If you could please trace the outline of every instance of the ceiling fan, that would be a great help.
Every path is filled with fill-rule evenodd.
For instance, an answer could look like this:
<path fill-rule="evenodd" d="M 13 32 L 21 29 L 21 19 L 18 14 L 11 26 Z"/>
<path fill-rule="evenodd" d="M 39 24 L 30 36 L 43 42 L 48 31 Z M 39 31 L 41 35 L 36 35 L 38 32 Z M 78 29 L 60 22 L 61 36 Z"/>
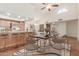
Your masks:
<path fill-rule="evenodd" d="M 41 10 L 48 9 L 46 10 L 51 11 L 52 8 L 60 6 L 57 4 L 51 4 L 43 3 L 42 4 L 46 6 L 44 7 L 42 7 Z"/>

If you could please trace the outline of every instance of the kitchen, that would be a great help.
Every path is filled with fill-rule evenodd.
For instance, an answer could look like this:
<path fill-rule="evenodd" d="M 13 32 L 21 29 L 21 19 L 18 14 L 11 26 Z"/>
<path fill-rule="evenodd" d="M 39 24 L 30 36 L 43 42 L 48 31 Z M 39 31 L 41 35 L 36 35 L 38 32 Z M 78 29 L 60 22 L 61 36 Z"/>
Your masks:
<path fill-rule="evenodd" d="M 0 55 L 7 56 L 5 55 L 17 56 L 15 55 L 21 56 L 25 56 L 29 55 L 32 56 L 30 55 L 34 56 L 33 55 L 29 53 L 33 53 L 31 52 L 38 53 L 34 55 L 41 55 L 35 50 L 39 51 L 40 50 L 43 50 L 43 51 L 40 52 L 42 52 L 45 50 L 43 49 L 47 49 L 50 46 L 52 45 L 50 44 L 54 45 L 54 42 L 58 44 L 58 45 L 54 46 L 59 49 L 60 49 L 59 44 L 60 44 L 61 46 L 60 41 L 54 41 L 51 43 L 49 42 L 48 44 L 48 41 L 52 41 L 51 39 L 49 40 L 46 41 L 45 39 L 47 39 L 51 37 L 50 36 L 56 35 L 52 38 L 51 36 L 52 40 L 53 38 L 55 39 L 57 39 L 55 38 L 60 39 L 61 36 L 63 40 L 64 38 L 65 36 L 68 41 L 66 45 L 68 44 L 68 47 L 66 47 L 64 46 L 65 42 L 62 46 L 65 48 L 70 50 L 69 52 L 67 51 L 62 52 L 63 50 L 58 52 L 55 50 L 51 50 L 50 52 L 52 53 L 48 53 L 48 55 L 53 55 L 55 54 L 56 56 L 61 55 L 61 56 L 66 55 L 70 56 L 73 55 L 79 55 L 79 53 L 73 52 L 73 49 L 75 52 L 73 45 L 74 47 L 73 42 L 74 42 L 75 42 L 75 45 L 76 46 L 78 47 L 78 45 L 76 45 L 77 42 L 74 41 L 77 41 L 78 41 L 78 4 L 76 3 L 57 3 L 59 4 L 53 3 L 16 3 L 12 4 L 7 3 L 4 3 L 0 4 L 0 33 Z M 40 37 L 34 37 L 34 35 L 38 35 Z M 53 51 L 59 53 L 57 54 L 52 52 Z M 44 39 L 44 40 L 38 40 L 40 39 Z M 29 51 L 29 50 L 33 50 L 34 51 Z M 48 46 L 47 48 L 46 48 L 47 44 Z M 39 49 L 39 45 L 41 48 Z M 78 49 L 77 47 L 76 51 Z M 47 52 L 48 52 L 50 51 L 45 51 Z M 44 44 L 47 43 L 46 45 Z M 72 46 L 72 51 L 71 49 Z M 65 41 L 61 41 L 63 42 Z M 44 55 L 43 53 L 42 55 Z M 24 54 L 21 54 L 22 53 Z"/>

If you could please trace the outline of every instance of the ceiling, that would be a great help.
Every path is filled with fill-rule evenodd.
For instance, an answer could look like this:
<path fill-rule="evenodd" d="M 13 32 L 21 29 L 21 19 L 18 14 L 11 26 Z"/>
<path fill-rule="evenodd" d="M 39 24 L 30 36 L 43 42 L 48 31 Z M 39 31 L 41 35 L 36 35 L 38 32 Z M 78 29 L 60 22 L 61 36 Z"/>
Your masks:
<path fill-rule="evenodd" d="M 58 19 L 55 17 L 57 16 L 56 13 L 59 9 L 60 8 L 66 8 L 70 10 L 70 14 L 68 15 L 72 14 L 76 15 L 76 11 L 75 13 L 77 4 L 76 3 L 72 3 L 68 4 L 69 3 L 59 4 L 61 5 L 57 8 L 51 10 L 53 11 L 50 12 L 45 9 L 46 10 L 39 10 L 45 5 L 43 5 L 40 3 L 0 3 L 0 15 L 3 15 L 11 18 L 15 18 L 19 20 L 23 19 L 24 20 L 32 19 L 30 20 L 35 19 L 37 19 L 35 20 L 36 22 L 38 18 L 39 19 L 43 19 L 41 20 L 47 19 L 45 20 L 56 18 L 54 19 Z M 21 16 L 21 19 L 18 19 L 18 16 Z M 8 16 L 7 13 L 8 13 L 12 14 Z M 55 14 L 55 15 L 54 16 L 54 14 Z M 66 18 L 66 17 L 65 16 L 65 18 Z M 72 17 L 71 16 L 71 18 L 72 18 Z"/>

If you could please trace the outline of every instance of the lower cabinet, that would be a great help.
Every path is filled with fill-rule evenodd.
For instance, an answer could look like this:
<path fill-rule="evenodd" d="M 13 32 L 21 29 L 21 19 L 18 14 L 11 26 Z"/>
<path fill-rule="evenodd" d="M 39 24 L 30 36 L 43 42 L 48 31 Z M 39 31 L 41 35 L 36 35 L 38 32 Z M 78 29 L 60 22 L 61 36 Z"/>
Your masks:
<path fill-rule="evenodd" d="M 25 38 L 25 33 L 20 33 L 20 35 L 19 44 L 23 44 L 22 45 L 26 43 Z"/>
<path fill-rule="evenodd" d="M 7 34 L 0 34 L 0 49 L 2 49 L 6 47 L 6 40 L 10 39 L 8 37 L 10 36 Z"/>
<path fill-rule="evenodd" d="M 4 38 L 0 38 L 0 49 L 4 48 L 5 47 L 5 43 Z"/>
<path fill-rule="evenodd" d="M 28 33 L 24 32 L 20 33 L 10 33 L 4 34 L 0 34 L 0 49 L 12 47 L 17 47 L 21 45 L 25 45 L 27 42 L 28 37 Z"/>
<path fill-rule="evenodd" d="M 13 46 L 15 46 L 16 47 L 19 43 L 19 33 L 13 33 L 11 36 L 13 43 L 12 41 Z"/>
<path fill-rule="evenodd" d="M 8 40 L 7 38 L 5 42 L 6 44 L 6 48 L 13 46 L 14 41 L 13 40 L 11 37 L 11 34 L 8 38 Z"/>

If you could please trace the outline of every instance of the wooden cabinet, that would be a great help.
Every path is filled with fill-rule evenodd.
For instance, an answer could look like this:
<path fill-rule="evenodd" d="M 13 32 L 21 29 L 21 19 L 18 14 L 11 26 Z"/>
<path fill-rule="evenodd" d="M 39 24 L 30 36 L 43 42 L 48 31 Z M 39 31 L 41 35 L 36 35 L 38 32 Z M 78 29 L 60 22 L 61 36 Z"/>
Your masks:
<path fill-rule="evenodd" d="M 9 35 L 8 38 L 8 40 L 7 38 L 5 42 L 6 44 L 6 48 L 7 48 L 13 45 L 12 43 L 13 41 L 12 40 L 14 39 L 11 38 L 11 34 L 7 34 Z"/>
<path fill-rule="evenodd" d="M 26 44 L 26 38 L 25 33 L 20 33 L 20 39 L 19 44 Z"/>
<path fill-rule="evenodd" d="M 11 38 L 12 38 L 12 42 L 13 46 L 15 46 L 16 47 L 19 43 L 19 33 L 12 33 Z"/>
<path fill-rule="evenodd" d="M 2 49 L 6 47 L 6 40 L 8 40 L 8 34 L 0 34 L 0 49 Z"/>
<path fill-rule="evenodd" d="M 8 48 L 9 50 L 9 47 L 19 47 L 21 45 L 27 44 L 27 40 L 30 35 L 33 35 L 33 33 L 29 32 L 30 33 L 26 32 L 19 32 L 15 33 L 4 33 L 6 34 L 0 33 L 0 49 L 1 49 L 5 48 L 4 49 Z"/>
<path fill-rule="evenodd" d="M 18 41 L 19 37 L 18 33 L 10 33 L 8 37 L 8 39 L 6 39 L 6 48 L 11 47 L 16 47 L 18 45 Z"/>

